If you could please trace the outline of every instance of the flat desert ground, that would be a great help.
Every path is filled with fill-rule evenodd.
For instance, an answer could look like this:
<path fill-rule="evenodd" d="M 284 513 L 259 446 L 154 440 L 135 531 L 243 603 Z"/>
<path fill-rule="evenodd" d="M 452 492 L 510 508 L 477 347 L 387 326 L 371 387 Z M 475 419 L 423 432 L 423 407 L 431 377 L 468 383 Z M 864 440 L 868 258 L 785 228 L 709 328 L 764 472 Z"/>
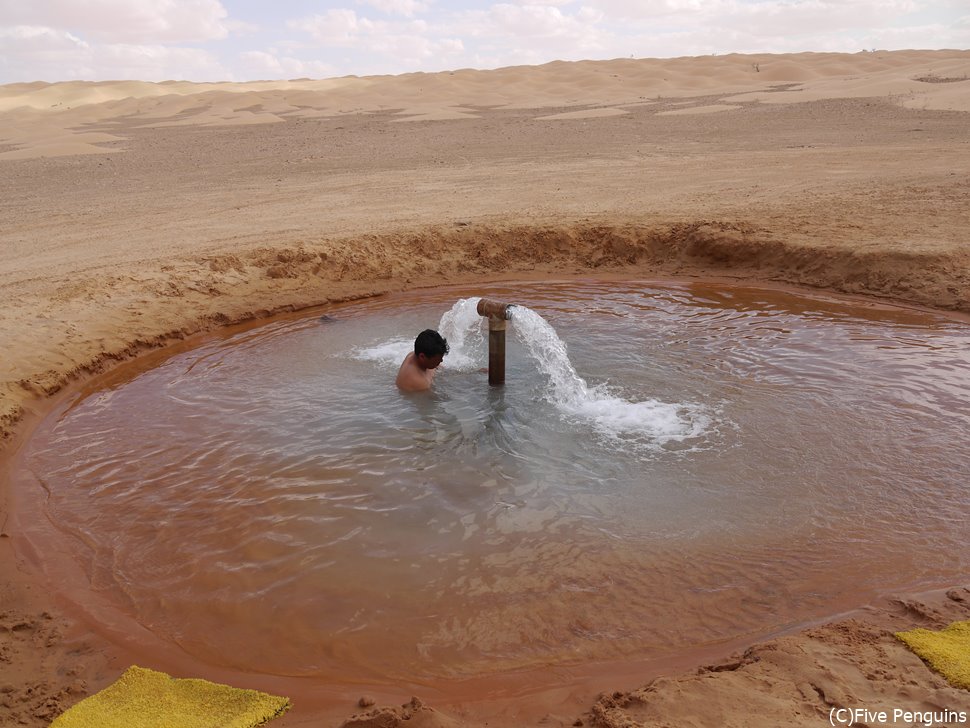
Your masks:
<path fill-rule="evenodd" d="M 444 284 L 599 276 L 708 276 L 823 290 L 950 312 L 957 317 L 970 315 L 970 51 L 877 51 L 854 54 L 733 55 L 661 60 L 632 59 L 382 77 L 235 83 L 64 82 L 0 85 L 0 431 L 8 464 L 52 399 L 90 377 L 146 352 L 222 326 L 336 301 Z M 350 725 L 823 726 L 832 706 L 970 710 L 970 693 L 951 687 L 893 639 L 891 631 L 970 618 L 970 592 L 961 584 L 940 584 L 935 592 L 897 595 L 703 664 L 668 665 L 651 673 L 604 674 L 536 695 L 497 691 L 401 708 L 411 693 L 376 695 L 377 706 Z M 41 726 L 69 705 L 111 683 L 128 664 L 152 659 L 77 618 L 54 596 L 19 534 L 16 491 L 0 470 L 0 723 Z M 338 725 L 358 709 L 352 686 L 339 701 L 303 701 L 273 726 Z"/>

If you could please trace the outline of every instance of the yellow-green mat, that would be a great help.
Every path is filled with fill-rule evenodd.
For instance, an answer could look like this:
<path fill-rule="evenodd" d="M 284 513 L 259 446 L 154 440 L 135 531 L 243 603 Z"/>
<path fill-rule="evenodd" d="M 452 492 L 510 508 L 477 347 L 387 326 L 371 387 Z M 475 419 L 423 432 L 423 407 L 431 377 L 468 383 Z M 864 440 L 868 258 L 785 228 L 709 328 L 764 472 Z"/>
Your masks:
<path fill-rule="evenodd" d="M 290 706 L 289 699 L 251 690 L 235 688 L 199 679 L 176 679 L 164 673 L 132 665 L 113 685 L 79 702 L 53 721 L 50 728 L 250 728 L 260 725 L 285 712 Z"/>
<path fill-rule="evenodd" d="M 921 628 L 896 633 L 896 637 L 905 643 L 910 649 L 944 677 L 954 686 L 970 690 L 970 620 L 953 623 L 938 632 Z"/>

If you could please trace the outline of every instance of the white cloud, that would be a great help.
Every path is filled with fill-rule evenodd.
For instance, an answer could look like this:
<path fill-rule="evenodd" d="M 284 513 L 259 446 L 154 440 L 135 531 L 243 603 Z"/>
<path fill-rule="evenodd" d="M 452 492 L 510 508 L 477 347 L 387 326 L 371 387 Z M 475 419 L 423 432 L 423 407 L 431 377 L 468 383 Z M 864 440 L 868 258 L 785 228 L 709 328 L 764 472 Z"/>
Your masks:
<path fill-rule="evenodd" d="M 764 32 L 763 26 L 725 23 L 721 28 L 711 24 L 706 26 L 674 31 L 644 32 L 631 36 L 627 39 L 637 56 L 653 56 L 702 55 L 714 52 L 761 53 L 787 53 L 807 51 L 826 52 L 856 52 L 873 48 L 890 50 L 910 48 L 966 48 L 970 43 L 970 30 L 941 24 L 907 25 L 861 26 L 847 29 L 817 30 L 807 34 L 791 33 L 774 35 Z"/>
<path fill-rule="evenodd" d="M 0 71 L 5 81 L 134 79 L 154 81 L 185 78 L 213 80 L 228 77 L 229 73 L 210 53 L 196 48 L 163 46 L 150 44 L 91 44 L 66 31 L 40 26 L 15 26 L 0 29 Z"/>
<path fill-rule="evenodd" d="M 606 19 L 612 21 L 662 20 L 666 23 L 676 22 L 686 27 L 707 28 L 737 27 L 752 33 L 801 34 L 816 31 L 831 32 L 843 29 L 881 25 L 920 9 L 920 4 L 913 0 L 661 0 L 647 3 L 632 3 L 625 0 L 587 0 L 589 5 L 601 11 Z"/>
<path fill-rule="evenodd" d="M 521 5 L 544 6 L 554 6 L 561 7 L 573 4 L 577 1 L 575 0 L 514 0 L 514 4 Z"/>
<path fill-rule="evenodd" d="M 301 77 L 307 77 L 320 78 L 334 75 L 334 68 L 326 63 L 315 61 L 305 61 L 289 56 L 283 56 L 263 51 L 247 51 L 240 54 L 243 69 L 246 73 L 246 78 L 273 79 L 291 79 Z"/>
<path fill-rule="evenodd" d="M 516 5 L 504 3 L 493 5 L 486 16 L 490 22 L 484 30 L 490 34 L 498 36 L 509 34 L 518 37 L 545 38 L 552 37 L 567 37 L 588 43 L 597 33 L 596 24 L 603 19 L 603 12 L 584 7 L 574 14 L 565 14 L 557 7 L 549 5 Z"/>
<path fill-rule="evenodd" d="M 467 11 L 441 24 L 441 28 L 453 36 L 475 41 L 465 61 L 466 65 L 490 67 L 515 64 L 540 63 L 555 59 L 576 60 L 581 58 L 628 55 L 627 44 L 617 42 L 616 33 L 603 24 L 603 13 L 599 10 L 583 6 L 571 11 L 558 6 L 549 5 L 498 3 L 485 10 Z"/>
<path fill-rule="evenodd" d="M 614 55 L 667 56 L 738 52 L 855 51 L 873 45 L 876 38 L 885 38 L 886 45 L 874 43 L 880 47 L 905 48 L 904 37 L 911 37 L 916 47 L 938 47 L 944 37 L 937 36 L 934 43 L 926 43 L 928 29 L 925 23 L 914 23 L 911 18 L 927 4 L 908 0 L 660 0 L 653 2 L 630 3 L 625 0 L 585 0 L 588 6 L 602 13 L 599 27 L 611 31 L 607 44 L 618 52 Z"/>
<path fill-rule="evenodd" d="M 236 19 L 228 18 L 223 24 L 228 33 L 234 36 L 242 36 L 253 35 L 257 33 L 261 30 L 260 26 L 256 24 Z"/>
<path fill-rule="evenodd" d="M 744 29 L 753 34 L 771 36 L 819 34 L 826 35 L 842 31 L 884 27 L 900 17 L 913 12 L 917 7 L 915 3 L 908 0 L 808 0 L 794 4 L 776 1 L 748 5 L 732 3 L 723 17 L 712 19 L 717 26 Z"/>
<path fill-rule="evenodd" d="M 352 46 L 362 34 L 372 34 L 375 24 L 364 18 L 359 18 L 354 10 L 348 9 L 331 9 L 323 14 L 319 14 L 306 18 L 288 21 L 287 25 L 290 29 L 308 33 L 315 41 L 329 45 L 346 46 Z"/>
<path fill-rule="evenodd" d="M 563 59 L 696 55 L 737 52 L 857 51 L 863 48 L 965 48 L 970 46 L 970 21 L 965 0 L 456 0 L 326 0 L 318 14 L 287 21 L 283 15 L 288 3 L 255 3 L 238 0 L 0 0 L 0 83 L 15 80 L 142 77 L 148 79 L 183 77 L 199 80 L 388 73 L 468 67 L 486 68 Z"/>
<path fill-rule="evenodd" d="M 40 53 L 48 51 L 58 51 L 66 47 L 81 48 L 86 48 L 88 44 L 69 33 L 41 26 L 30 26 L 23 25 L 0 28 L 0 46 L 6 51 L 18 52 L 29 51 Z"/>
<path fill-rule="evenodd" d="M 69 31 L 95 41 L 127 43 L 187 43 L 223 38 L 229 33 L 225 20 L 228 14 L 219 0 L 84 0 L 0 0 L 0 17 L 5 25 L 34 25 Z"/>
<path fill-rule="evenodd" d="M 358 4 L 365 4 L 375 8 L 385 14 L 412 17 L 417 14 L 427 12 L 430 8 L 430 2 L 424 2 L 421 0 L 358 0 Z"/>
<path fill-rule="evenodd" d="M 909 48 L 920 48 L 924 49 L 931 47 L 927 42 L 927 38 L 932 38 L 935 42 L 932 47 L 943 48 L 967 48 L 970 44 L 970 21 L 961 27 L 957 22 L 951 27 L 940 25 L 934 25 L 874 30 L 860 37 L 860 48 L 898 49 Z"/>
<path fill-rule="evenodd" d="M 456 61 L 465 47 L 460 38 L 441 33 L 441 29 L 421 20 L 395 21 L 374 20 L 360 16 L 352 9 L 331 9 L 326 13 L 288 22 L 288 28 L 306 33 L 324 48 L 352 48 L 355 52 L 368 54 L 368 67 L 353 72 L 399 72 L 427 69 L 429 63 L 435 71 L 448 67 L 449 61 Z"/>

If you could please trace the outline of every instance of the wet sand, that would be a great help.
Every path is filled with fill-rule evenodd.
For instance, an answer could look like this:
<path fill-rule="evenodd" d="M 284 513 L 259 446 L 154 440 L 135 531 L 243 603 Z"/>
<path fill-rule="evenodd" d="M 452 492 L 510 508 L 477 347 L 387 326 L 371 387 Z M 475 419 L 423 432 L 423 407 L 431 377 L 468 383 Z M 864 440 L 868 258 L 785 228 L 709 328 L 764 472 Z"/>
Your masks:
<path fill-rule="evenodd" d="M 970 314 L 970 51 L 908 52 L 597 62 L 480 72 L 246 85 L 137 84 L 22 84 L 0 87 L 0 350 L 0 417 L 7 460 L 56 393 L 134 356 L 206 330 L 282 311 L 409 288 L 488 280 L 565 278 L 577 275 L 712 275 L 818 288 Z M 958 709 L 967 696 L 950 690 L 885 631 L 967 618 L 967 601 L 960 592 L 884 601 L 845 620 L 762 644 L 719 669 L 693 674 L 694 665 L 604 667 L 603 673 L 533 697 L 481 683 L 459 704 L 435 706 L 440 712 L 416 711 L 429 724 L 503 725 L 584 723 L 665 725 L 818 725 L 832 703 L 905 701 Z M 15 722 L 41 726 L 70 703 L 110 682 L 133 658 L 120 635 L 94 634 L 49 596 L 8 515 L 16 497 L 3 476 L 0 551 L 0 708 Z M 280 725 L 335 723 L 352 713 L 308 696 Z M 374 696 L 379 704 L 407 703 L 410 692 Z M 619 696 L 596 702 L 596 690 L 619 691 Z M 661 674 L 648 691 L 636 686 Z"/>

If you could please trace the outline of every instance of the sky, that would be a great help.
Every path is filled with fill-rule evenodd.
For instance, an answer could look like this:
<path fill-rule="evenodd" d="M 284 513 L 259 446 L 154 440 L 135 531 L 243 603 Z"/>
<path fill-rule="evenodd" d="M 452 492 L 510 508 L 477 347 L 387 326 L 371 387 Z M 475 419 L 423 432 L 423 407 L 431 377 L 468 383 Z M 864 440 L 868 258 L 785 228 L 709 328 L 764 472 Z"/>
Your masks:
<path fill-rule="evenodd" d="M 0 83 L 73 80 L 148 80 L 232 81 L 330 77 L 498 67 L 564 60 L 691 56 L 732 53 L 768 53 L 957 48 L 970 49 L 970 0 L 575 0 L 276 0 L 0 0 Z"/>

